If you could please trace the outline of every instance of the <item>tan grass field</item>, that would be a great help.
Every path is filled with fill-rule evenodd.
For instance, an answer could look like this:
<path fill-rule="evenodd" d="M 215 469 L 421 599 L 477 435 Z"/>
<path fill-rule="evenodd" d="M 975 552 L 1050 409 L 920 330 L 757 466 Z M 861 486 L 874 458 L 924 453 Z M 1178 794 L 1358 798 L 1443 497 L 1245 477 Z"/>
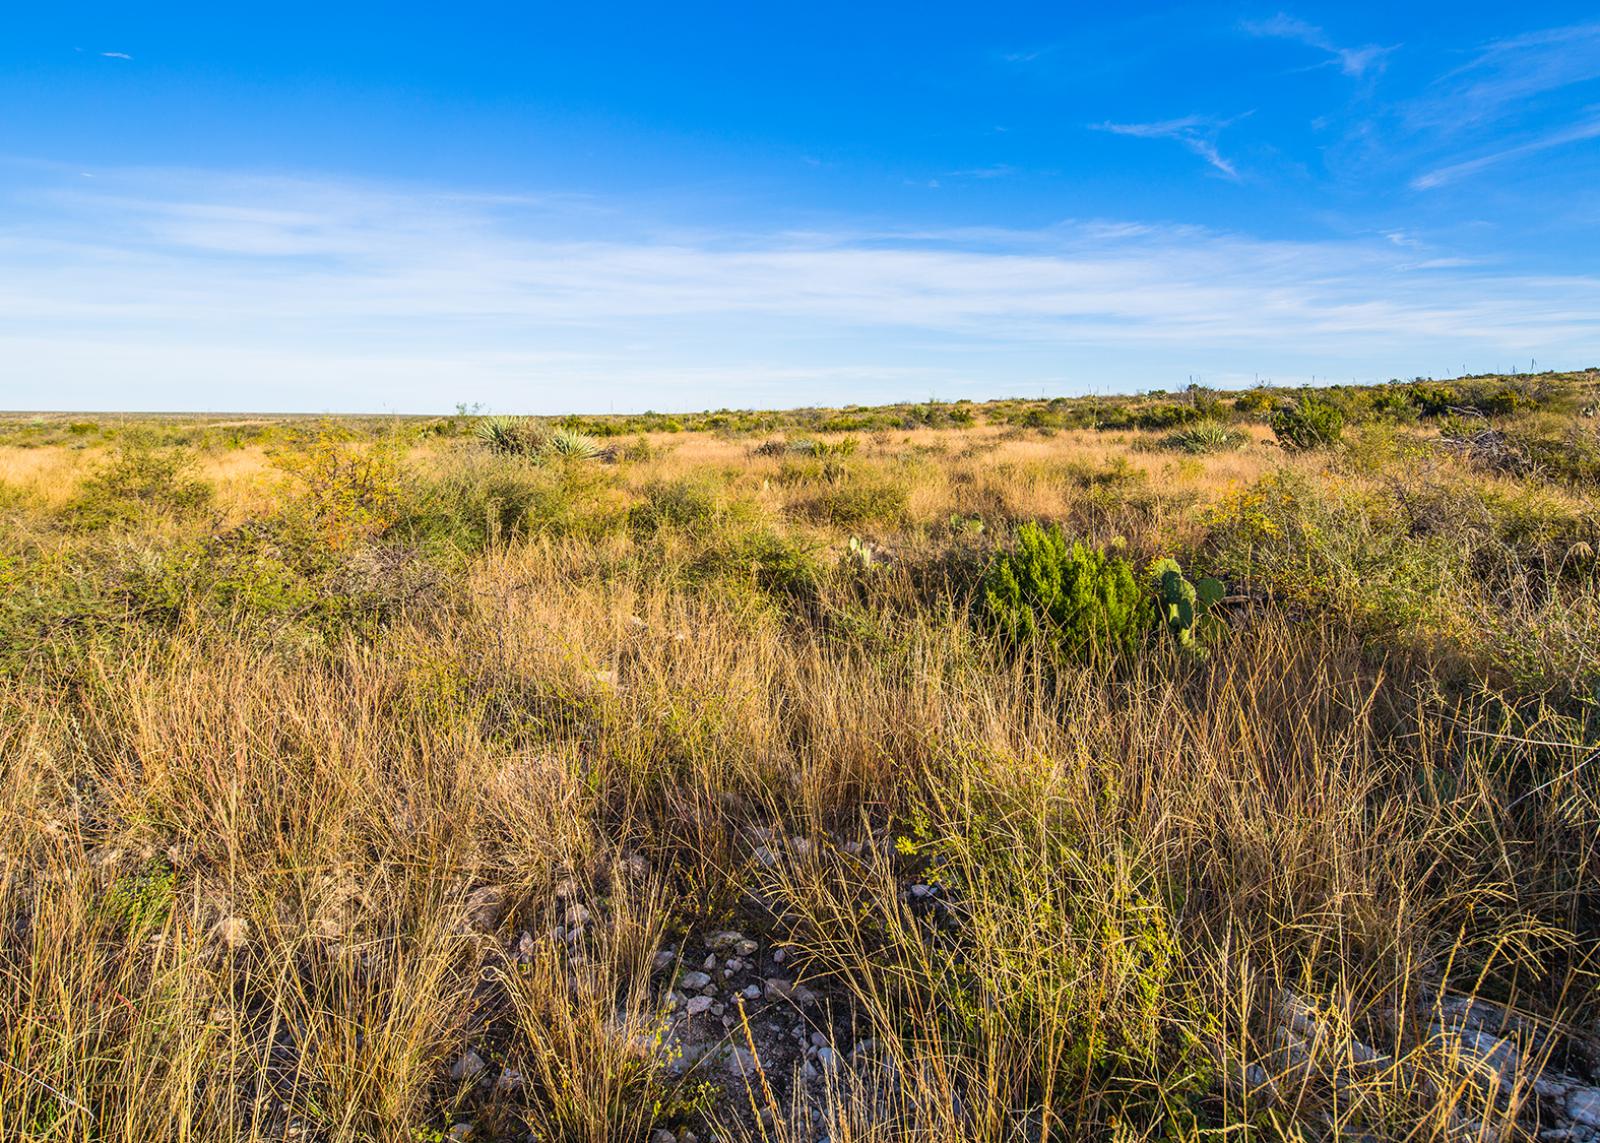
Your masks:
<path fill-rule="evenodd" d="M 593 419 L 572 454 L 487 448 L 472 420 L 247 421 L 9 416 L 0 429 L 0 1139 L 21 1141 L 819 1140 L 1586 1139 L 1589 1091 L 1600 1117 L 1600 592 L 1600 453 L 1593 377 L 1569 375 L 1463 383 L 1442 415 L 1341 389 L 1342 438 L 1321 448 L 1285 449 L 1266 417 L 1304 394 L 1211 403 L 1177 424 L 1226 424 L 1237 438 L 1190 453 L 1169 428 L 1093 424 L 1074 402 L 995 403 L 956 423 L 819 430 L 821 413 L 718 428 Z M 1224 592 L 1190 647 L 1149 621 L 1122 647 L 1088 605 L 1084 644 L 1044 614 L 1028 638 L 1007 636 L 993 576 L 1030 521 L 1057 525 L 1127 570 L 1149 610 L 1160 556 Z M 1149 421 L 1195 395 L 1114 406 Z"/>

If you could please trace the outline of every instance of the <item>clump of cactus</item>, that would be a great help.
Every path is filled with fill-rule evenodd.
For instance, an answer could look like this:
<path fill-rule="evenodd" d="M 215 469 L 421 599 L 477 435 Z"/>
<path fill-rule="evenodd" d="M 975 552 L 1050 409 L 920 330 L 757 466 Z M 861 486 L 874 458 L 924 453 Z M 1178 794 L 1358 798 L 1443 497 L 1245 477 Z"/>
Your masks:
<path fill-rule="evenodd" d="M 1195 636 L 1208 619 L 1210 610 L 1223 598 L 1224 590 L 1220 582 L 1210 577 L 1201 577 L 1194 583 L 1185 577 L 1177 561 L 1169 557 L 1154 562 L 1149 570 L 1160 614 L 1168 630 L 1182 648 L 1198 652 L 1202 649 Z"/>

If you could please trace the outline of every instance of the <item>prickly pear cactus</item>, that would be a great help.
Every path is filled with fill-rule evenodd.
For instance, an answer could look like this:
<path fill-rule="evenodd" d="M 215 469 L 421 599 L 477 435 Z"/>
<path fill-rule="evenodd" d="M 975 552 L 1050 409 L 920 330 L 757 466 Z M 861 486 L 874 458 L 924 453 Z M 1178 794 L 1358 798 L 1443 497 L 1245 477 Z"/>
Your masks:
<path fill-rule="evenodd" d="M 1196 633 L 1210 608 L 1220 601 L 1224 593 L 1221 583 L 1210 577 L 1203 577 L 1197 582 L 1192 582 L 1185 577 L 1179 564 L 1169 557 L 1154 562 L 1149 569 L 1160 611 L 1169 631 L 1181 646 L 1189 650 L 1200 651 Z"/>

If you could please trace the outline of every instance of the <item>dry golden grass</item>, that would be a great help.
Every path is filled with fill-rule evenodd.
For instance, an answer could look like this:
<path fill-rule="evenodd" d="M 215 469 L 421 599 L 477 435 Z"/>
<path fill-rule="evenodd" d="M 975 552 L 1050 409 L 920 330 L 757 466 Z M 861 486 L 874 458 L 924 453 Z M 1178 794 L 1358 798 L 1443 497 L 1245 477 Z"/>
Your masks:
<path fill-rule="evenodd" d="M 647 456 L 555 474 L 480 460 L 459 440 L 413 442 L 399 472 L 420 486 L 482 487 L 493 512 L 521 487 L 544 520 L 451 548 L 484 511 L 410 535 L 444 570 L 371 621 L 314 624 L 299 603 L 147 586 L 183 543 L 321 511 L 299 540 L 320 591 L 351 593 L 399 550 L 407 515 L 356 514 L 348 533 L 320 527 L 343 501 L 308 505 L 259 445 L 199 456 L 210 504 L 81 536 L 63 515 L 103 450 L 0 450 L 0 479 L 17 493 L 8 545 L 30 561 L 102 562 L 115 613 L 12 623 L 0 707 L 0 1136 L 7 1140 L 431 1140 L 464 1123 L 482 1140 L 648 1140 L 656 1129 L 726 1138 L 840 1143 L 1093 1138 L 1524 1139 L 1548 1110 L 1531 1086 L 1545 1059 L 1576 1075 L 1596 1027 L 1600 798 L 1580 710 L 1516 690 L 1495 641 L 1513 641 L 1551 671 L 1595 662 L 1579 645 L 1600 619 L 1531 573 L 1472 613 L 1477 632 L 1368 627 L 1351 615 L 1275 603 L 1276 581 L 1234 582 L 1228 633 L 1203 660 L 1156 643 L 1132 662 L 1054 663 L 997 646 L 970 615 L 972 576 L 1015 520 L 1046 518 L 1137 554 L 1213 552 L 1208 512 L 1266 477 L 1298 480 L 1359 505 L 1419 471 L 1380 455 L 1282 457 L 1267 443 L 1195 458 L 1133 448 L 1140 435 L 976 429 L 869 434 L 830 476 L 820 459 L 755 455 L 759 439 L 657 433 Z M 746 1065 L 680 1073 L 672 1052 L 707 1036 L 671 1012 L 673 979 L 726 927 L 752 936 L 763 971 L 815 990 L 816 1005 L 734 997 L 710 1037 Z M 1595 507 L 1588 492 L 1476 475 L 1447 457 L 1432 474 L 1477 503 L 1516 494 L 1561 528 Z M 1461 997 L 1483 997 L 1518 1017 L 1505 1083 L 1438 1025 Z M 813 561 L 807 579 L 776 581 L 754 545 L 776 535 Z M 788 1028 L 819 1031 L 844 1062 L 807 1075 Z M 680 485 L 706 492 L 664 525 L 636 510 Z M 900 489 L 841 523 L 837 489 Z M 867 537 L 889 554 L 863 570 L 847 562 L 849 537 Z M 18 614 L 49 586 L 14 581 Z"/>

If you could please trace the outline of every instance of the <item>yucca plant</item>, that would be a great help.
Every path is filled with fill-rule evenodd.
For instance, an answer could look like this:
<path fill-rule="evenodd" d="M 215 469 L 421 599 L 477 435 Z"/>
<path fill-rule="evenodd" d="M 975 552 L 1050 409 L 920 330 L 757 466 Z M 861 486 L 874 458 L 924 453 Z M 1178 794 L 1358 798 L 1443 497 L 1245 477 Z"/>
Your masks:
<path fill-rule="evenodd" d="M 503 415 L 482 418 L 474 428 L 475 437 L 493 452 L 500 455 L 528 455 L 537 450 L 540 435 L 535 425 L 529 418 Z"/>
<path fill-rule="evenodd" d="M 553 455 L 569 459 L 586 460 L 599 458 L 602 454 L 602 448 L 595 437 L 580 432 L 569 430 L 559 430 L 550 437 L 547 446 L 548 451 Z"/>
<path fill-rule="evenodd" d="M 1249 439 L 1246 435 L 1218 422 L 1205 421 L 1176 430 L 1162 439 L 1162 445 L 1169 449 L 1195 454 L 1200 454 L 1238 449 L 1244 446 Z"/>

